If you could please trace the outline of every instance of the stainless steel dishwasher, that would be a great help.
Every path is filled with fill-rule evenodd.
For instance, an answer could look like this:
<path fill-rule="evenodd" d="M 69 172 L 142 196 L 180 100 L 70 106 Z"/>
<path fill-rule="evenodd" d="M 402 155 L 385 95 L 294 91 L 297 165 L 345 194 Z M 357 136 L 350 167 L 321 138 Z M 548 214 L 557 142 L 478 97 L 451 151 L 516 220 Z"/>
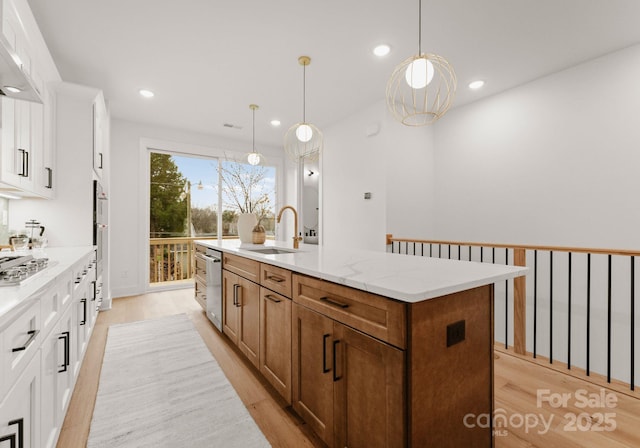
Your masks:
<path fill-rule="evenodd" d="M 206 314 L 209 319 L 218 330 L 222 332 L 222 252 L 209 248 L 207 248 L 205 254 L 199 254 L 206 260 Z"/>

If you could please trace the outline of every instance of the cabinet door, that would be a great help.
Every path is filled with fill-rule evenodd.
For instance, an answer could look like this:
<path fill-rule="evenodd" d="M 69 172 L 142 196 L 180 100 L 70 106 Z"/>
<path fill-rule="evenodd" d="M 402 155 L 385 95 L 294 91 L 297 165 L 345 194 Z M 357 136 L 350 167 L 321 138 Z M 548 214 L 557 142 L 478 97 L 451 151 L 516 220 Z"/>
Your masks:
<path fill-rule="evenodd" d="M 334 369 L 334 390 L 335 446 L 353 448 L 400 447 L 404 446 L 404 390 L 403 386 L 404 368 L 404 356 L 403 351 L 335 322 L 332 355 L 336 362 Z"/>
<path fill-rule="evenodd" d="M 40 431 L 40 356 L 35 356 L 18 380 L 13 388 L 0 407 L 0 446 L 30 448 L 40 448 L 40 441 L 39 437 Z"/>
<path fill-rule="evenodd" d="M 292 341 L 292 358 L 293 363 L 292 376 L 292 394 L 293 408 L 321 439 L 330 446 L 333 442 L 334 411 L 333 406 L 333 367 L 332 350 L 333 320 L 294 303 L 292 313 L 293 336 Z"/>
<path fill-rule="evenodd" d="M 291 300 L 267 289 L 261 287 L 260 334 L 260 371 L 285 400 L 289 404 L 291 404 Z"/>
<path fill-rule="evenodd" d="M 2 96 L 1 103 L 2 107 L 1 116 L 2 123 L 1 124 L 2 133 L 1 138 L 2 143 L 1 148 L 1 166 L 0 177 L 2 182 L 19 188 L 21 181 L 21 176 L 23 165 L 23 153 L 19 152 L 16 143 L 16 100 Z"/>
<path fill-rule="evenodd" d="M 75 361 L 73 349 L 76 336 L 76 332 L 73 318 L 74 314 L 72 308 L 69 308 L 63 315 L 59 323 L 57 335 L 58 339 L 58 357 L 59 367 L 56 374 L 56 414 L 58 418 L 58 425 L 61 426 L 71 397 L 74 385 L 74 376 L 72 367 Z"/>
<path fill-rule="evenodd" d="M 74 329 L 75 336 L 73 339 L 73 370 L 72 368 L 74 379 L 78 375 L 86 348 L 88 341 L 88 331 L 89 305 L 88 300 L 85 294 L 83 294 L 75 300 L 72 309 L 74 317 Z M 84 282 L 80 287 L 85 287 Z"/>
<path fill-rule="evenodd" d="M 34 176 L 33 172 L 34 162 L 34 157 L 37 157 L 37 151 L 34 151 L 31 132 L 32 128 L 31 117 L 31 103 L 26 101 L 15 101 L 16 119 L 16 144 L 21 161 L 21 165 L 18 168 L 21 179 L 20 188 L 30 191 L 34 191 Z"/>
<path fill-rule="evenodd" d="M 240 287 L 238 291 L 238 304 L 240 316 L 240 330 L 238 336 L 238 346 L 256 368 L 260 368 L 259 356 L 260 350 L 260 286 L 244 278 L 240 277 Z"/>
<path fill-rule="evenodd" d="M 40 446 L 47 448 L 54 448 L 58 433 L 64 417 L 64 407 L 61 408 L 60 403 L 64 397 L 68 401 L 71 374 L 70 359 L 70 336 L 71 311 L 69 308 L 54 330 L 44 342 L 42 347 L 41 398 L 41 439 Z M 61 382 L 61 377 L 67 380 Z"/>
<path fill-rule="evenodd" d="M 238 290 L 240 286 L 239 276 L 233 273 L 223 270 L 223 332 L 234 344 L 238 345 L 239 323 L 239 313 L 237 303 Z"/>

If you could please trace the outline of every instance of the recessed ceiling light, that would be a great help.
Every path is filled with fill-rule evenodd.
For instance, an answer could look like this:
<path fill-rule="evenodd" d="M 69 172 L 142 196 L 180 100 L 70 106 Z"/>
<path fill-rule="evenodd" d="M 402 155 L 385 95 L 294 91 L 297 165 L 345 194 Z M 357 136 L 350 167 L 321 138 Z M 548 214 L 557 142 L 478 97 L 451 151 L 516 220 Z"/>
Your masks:
<path fill-rule="evenodd" d="M 271 126 L 275 127 L 279 127 L 281 124 L 280 120 L 274 119 L 275 120 L 271 120 L 270 125 L 271 123 Z"/>
<path fill-rule="evenodd" d="M 373 50 L 373 52 L 376 56 L 381 57 L 388 55 L 390 52 L 390 46 L 385 44 L 383 44 L 376 46 Z"/>
<path fill-rule="evenodd" d="M 468 84 L 469 88 L 474 89 L 478 89 L 484 86 L 484 81 L 482 80 L 477 80 L 470 83 Z"/>
<path fill-rule="evenodd" d="M 146 98 L 150 98 L 154 96 L 154 93 L 151 91 L 146 89 L 142 89 L 138 91 L 140 95 Z"/>
<path fill-rule="evenodd" d="M 21 92 L 21 89 L 11 86 L 4 86 L 5 90 L 6 90 L 13 93 L 17 93 Z"/>

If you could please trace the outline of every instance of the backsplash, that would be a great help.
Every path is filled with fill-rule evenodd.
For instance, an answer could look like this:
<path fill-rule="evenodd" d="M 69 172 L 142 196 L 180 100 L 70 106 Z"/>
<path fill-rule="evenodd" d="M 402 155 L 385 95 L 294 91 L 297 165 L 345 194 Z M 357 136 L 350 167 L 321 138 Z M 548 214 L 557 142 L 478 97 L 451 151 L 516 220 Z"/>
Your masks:
<path fill-rule="evenodd" d="M 0 198 L 0 245 L 8 245 L 9 230 L 8 225 L 8 216 L 9 200 L 4 198 Z"/>

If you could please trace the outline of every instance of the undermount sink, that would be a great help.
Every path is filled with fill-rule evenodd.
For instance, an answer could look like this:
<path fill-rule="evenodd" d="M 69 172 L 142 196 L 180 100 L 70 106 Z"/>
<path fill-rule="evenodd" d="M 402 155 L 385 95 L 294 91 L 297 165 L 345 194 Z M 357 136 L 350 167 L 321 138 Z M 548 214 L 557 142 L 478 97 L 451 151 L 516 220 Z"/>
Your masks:
<path fill-rule="evenodd" d="M 245 249 L 252 252 L 255 252 L 265 254 L 283 254 L 294 253 L 298 252 L 297 250 L 287 249 L 276 248 L 270 247 L 271 248 L 249 249 Z"/>

